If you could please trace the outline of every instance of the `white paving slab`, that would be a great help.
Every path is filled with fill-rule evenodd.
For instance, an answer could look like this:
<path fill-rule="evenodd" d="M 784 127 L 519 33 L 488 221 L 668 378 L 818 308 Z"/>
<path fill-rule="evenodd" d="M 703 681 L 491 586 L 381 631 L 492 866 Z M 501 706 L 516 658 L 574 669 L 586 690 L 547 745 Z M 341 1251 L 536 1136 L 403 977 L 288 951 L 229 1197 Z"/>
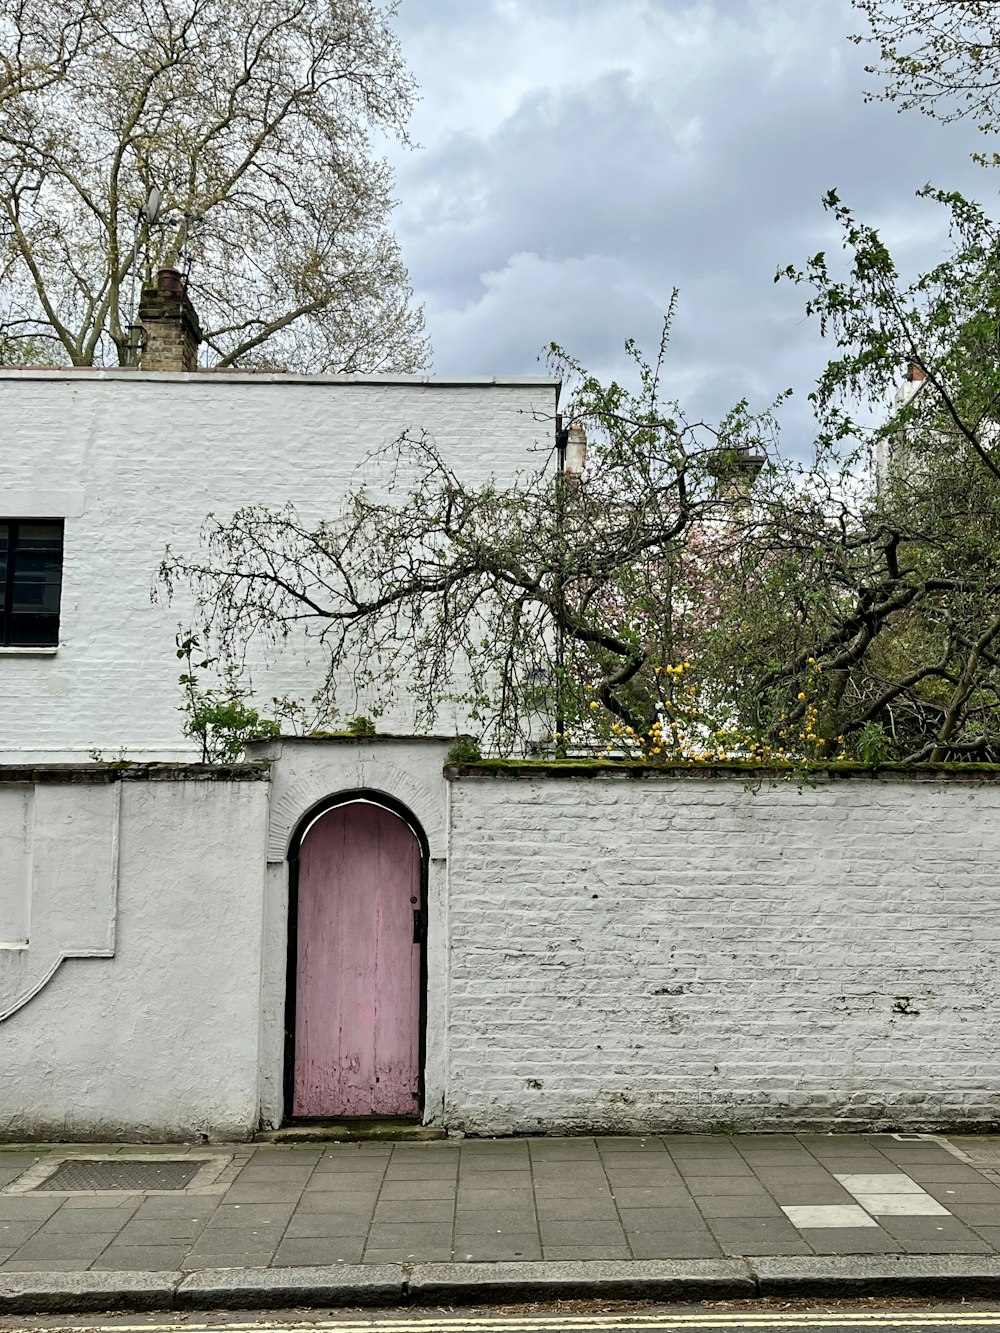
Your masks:
<path fill-rule="evenodd" d="M 922 1192 L 921 1194 L 880 1194 L 856 1193 L 855 1196 L 861 1206 L 872 1214 L 884 1216 L 950 1216 L 949 1210 L 928 1195 Z"/>
<path fill-rule="evenodd" d="M 876 1227 L 877 1223 L 858 1205 L 838 1205 L 820 1206 L 804 1205 L 786 1206 L 782 1205 L 782 1209 L 794 1226 L 800 1229 L 817 1228 L 839 1228 Z"/>
<path fill-rule="evenodd" d="M 837 1180 L 851 1193 L 856 1195 L 861 1192 L 884 1195 L 908 1193 L 921 1194 L 926 1193 L 919 1184 L 903 1173 L 863 1174 L 834 1174 Z"/>

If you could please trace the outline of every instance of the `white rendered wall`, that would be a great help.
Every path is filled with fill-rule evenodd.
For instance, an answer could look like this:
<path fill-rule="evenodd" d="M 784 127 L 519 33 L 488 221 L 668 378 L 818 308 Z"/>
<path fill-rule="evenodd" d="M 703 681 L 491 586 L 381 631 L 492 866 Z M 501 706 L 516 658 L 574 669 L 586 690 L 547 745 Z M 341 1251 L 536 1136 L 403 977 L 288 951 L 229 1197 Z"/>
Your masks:
<path fill-rule="evenodd" d="M 803 789 L 787 785 L 748 794 L 739 775 L 726 780 L 462 778 L 452 783 L 449 922 L 448 1073 L 444 1120 L 451 1127 L 479 1133 L 741 1128 L 984 1125 L 1000 1121 L 1000 980 L 1000 785 L 991 782 L 851 779 Z"/>
<path fill-rule="evenodd" d="M 282 741 L 257 750 L 272 761 L 270 792 L 259 765 L 245 768 L 243 782 L 188 769 L 172 780 L 151 770 L 63 783 L 0 772 L 0 844 L 23 882 L 0 902 L 0 1138 L 240 1138 L 281 1120 L 288 913 L 288 849 L 299 821 L 328 797 L 358 789 L 400 800 L 420 824 L 430 845 L 425 1122 L 475 1134 L 709 1129 L 990 1127 L 1000 1121 L 1000 982 L 1000 782 L 970 778 L 854 778 L 746 792 L 742 776 L 545 776 L 444 776 L 447 739 Z"/>
<path fill-rule="evenodd" d="M 405 807 L 419 826 L 428 842 L 426 1047 L 424 1073 L 424 1121 L 440 1125 L 447 1077 L 448 911 L 447 869 L 449 785 L 442 770 L 451 738 L 376 738 L 294 739 L 250 747 L 254 758 L 265 758 L 273 764 L 267 847 L 267 879 L 261 1013 L 261 1121 L 267 1126 L 279 1126 L 284 1114 L 284 1020 L 288 978 L 289 872 L 288 853 L 296 831 L 305 816 L 324 801 L 344 793 L 364 791 L 374 800 L 387 795 Z"/>
<path fill-rule="evenodd" d="M 28 944 L 9 935 L 22 933 L 17 918 L 0 921 L 0 1139 L 241 1139 L 255 1131 L 259 1113 L 259 1040 L 267 773 L 245 769 L 242 782 L 210 776 L 149 779 L 136 775 L 78 776 L 69 781 L 33 780 L 30 771 L 0 774 L 0 843 L 12 845 L 20 828 L 24 846 L 16 864 L 29 919 Z M 10 794 L 20 794 L 26 815 L 17 816 Z"/>
<path fill-rule="evenodd" d="M 193 621 L 184 597 L 171 606 L 151 606 L 150 593 L 166 545 L 196 555 L 199 531 L 210 511 L 223 518 L 242 506 L 295 504 L 304 519 L 334 516 L 347 489 L 373 474 L 363 460 L 407 431 L 427 430 L 459 477 L 471 483 L 537 466 L 553 440 L 557 385 L 549 380 L 456 383 L 409 377 L 390 379 L 220 374 L 171 375 L 116 371 L 0 371 L 0 517 L 64 517 L 66 538 L 59 650 L 54 656 L 0 652 L 0 694 L 5 704 L 0 732 L 0 762 L 85 758 L 94 748 L 111 758 L 124 746 L 129 759 L 184 756 L 174 640 L 178 624 Z M 322 654 L 308 663 L 301 652 L 288 648 L 267 671 L 255 654 L 254 682 L 264 702 L 276 695 L 308 696 L 322 679 Z M 404 702 L 378 724 L 386 731 L 412 731 L 414 710 Z M 369 701 L 344 690 L 342 713 L 367 712 Z M 461 719 L 446 717 L 442 729 L 461 729 Z"/>

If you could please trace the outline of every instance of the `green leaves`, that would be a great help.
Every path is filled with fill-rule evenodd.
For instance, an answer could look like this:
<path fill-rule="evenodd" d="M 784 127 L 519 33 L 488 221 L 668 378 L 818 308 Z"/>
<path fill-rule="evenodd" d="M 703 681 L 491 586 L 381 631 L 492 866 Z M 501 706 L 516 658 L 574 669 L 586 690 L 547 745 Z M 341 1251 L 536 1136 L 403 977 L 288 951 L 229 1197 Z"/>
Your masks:
<path fill-rule="evenodd" d="M 178 677 L 184 699 L 180 710 L 184 715 L 184 735 L 196 740 L 200 745 L 202 763 L 231 763 L 240 760 L 249 742 L 276 738 L 282 732 L 279 723 L 263 717 L 249 702 L 253 691 L 240 683 L 239 669 L 232 663 L 223 668 L 220 685 L 207 686 L 201 675 L 217 663 L 217 657 L 207 657 L 195 662 L 194 657 L 200 648 L 199 638 L 189 633 L 178 633 L 176 658 L 185 661 L 187 669 Z"/>

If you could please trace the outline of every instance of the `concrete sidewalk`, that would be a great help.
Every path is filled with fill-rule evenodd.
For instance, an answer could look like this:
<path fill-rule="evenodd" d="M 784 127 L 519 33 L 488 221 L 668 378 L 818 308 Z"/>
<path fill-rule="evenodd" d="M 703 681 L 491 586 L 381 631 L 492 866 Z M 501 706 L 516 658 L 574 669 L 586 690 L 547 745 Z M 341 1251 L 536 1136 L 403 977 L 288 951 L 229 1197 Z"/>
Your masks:
<path fill-rule="evenodd" d="M 816 1273 L 979 1273 L 1000 1280 L 1000 1138 L 782 1134 L 446 1141 L 390 1144 L 150 1146 L 95 1145 L 0 1149 L 0 1293 L 43 1289 L 47 1277 L 66 1275 L 54 1285 L 68 1293 L 108 1287 L 97 1275 L 142 1274 L 150 1290 L 178 1290 L 187 1275 L 204 1275 L 187 1289 L 224 1289 L 233 1282 L 217 1270 L 270 1270 L 266 1285 L 278 1290 L 309 1286 L 307 1274 L 320 1270 L 363 1275 L 410 1274 L 419 1266 L 427 1282 L 448 1268 L 451 1286 L 474 1287 L 483 1274 L 540 1275 L 568 1263 L 583 1281 L 584 1270 L 614 1274 L 691 1271 L 754 1292 L 770 1262 Z M 124 1174 L 110 1193 L 88 1189 L 65 1175 L 64 1160 L 111 1158 Z M 128 1173 L 137 1167 L 156 1176 L 134 1187 Z M 931 1262 L 931 1256 L 965 1256 L 958 1263 Z"/>

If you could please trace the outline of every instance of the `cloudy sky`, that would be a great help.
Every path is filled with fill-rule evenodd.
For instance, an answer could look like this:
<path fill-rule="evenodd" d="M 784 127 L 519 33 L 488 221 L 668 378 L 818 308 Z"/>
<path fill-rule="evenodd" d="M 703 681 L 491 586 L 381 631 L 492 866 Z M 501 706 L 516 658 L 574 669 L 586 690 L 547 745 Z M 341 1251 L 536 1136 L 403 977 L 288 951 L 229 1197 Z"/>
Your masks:
<path fill-rule="evenodd" d="M 804 291 L 772 282 L 777 266 L 800 261 L 832 241 L 820 200 L 831 186 L 865 218 L 881 226 L 903 268 L 917 270 L 940 255 L 945 236 L 939 209 L 913 195 L 927 181 L 996 201 L 996 180 L 967 160 L 977 141 L 971 126 L 947 126 L 864 99 L 866 53 L 846 39 L 862 25 L 849 0 L 403 0 L 397 28 L 423 96 L 412 126 L 419 150 L 394 154 L 400 205 L 395 222 L 416 292 L 425 306 L 437 374 L 511 375 L 544 373 L 538 355 L 555 339 L 602 375 L 623 370 L 622 343 L 631 335 L 652 350 L 672 287 L 680 287 L 681 303 L 670 361 L 669 387 L 691 413 L 716 418 L 744 394 L 761 407 L 788 386 L 799 400 L 786 414 L 785 444 L 798 454 L 808 448 L 809 422 L 803 401 L 827 355 L 803 313 Z"/>

